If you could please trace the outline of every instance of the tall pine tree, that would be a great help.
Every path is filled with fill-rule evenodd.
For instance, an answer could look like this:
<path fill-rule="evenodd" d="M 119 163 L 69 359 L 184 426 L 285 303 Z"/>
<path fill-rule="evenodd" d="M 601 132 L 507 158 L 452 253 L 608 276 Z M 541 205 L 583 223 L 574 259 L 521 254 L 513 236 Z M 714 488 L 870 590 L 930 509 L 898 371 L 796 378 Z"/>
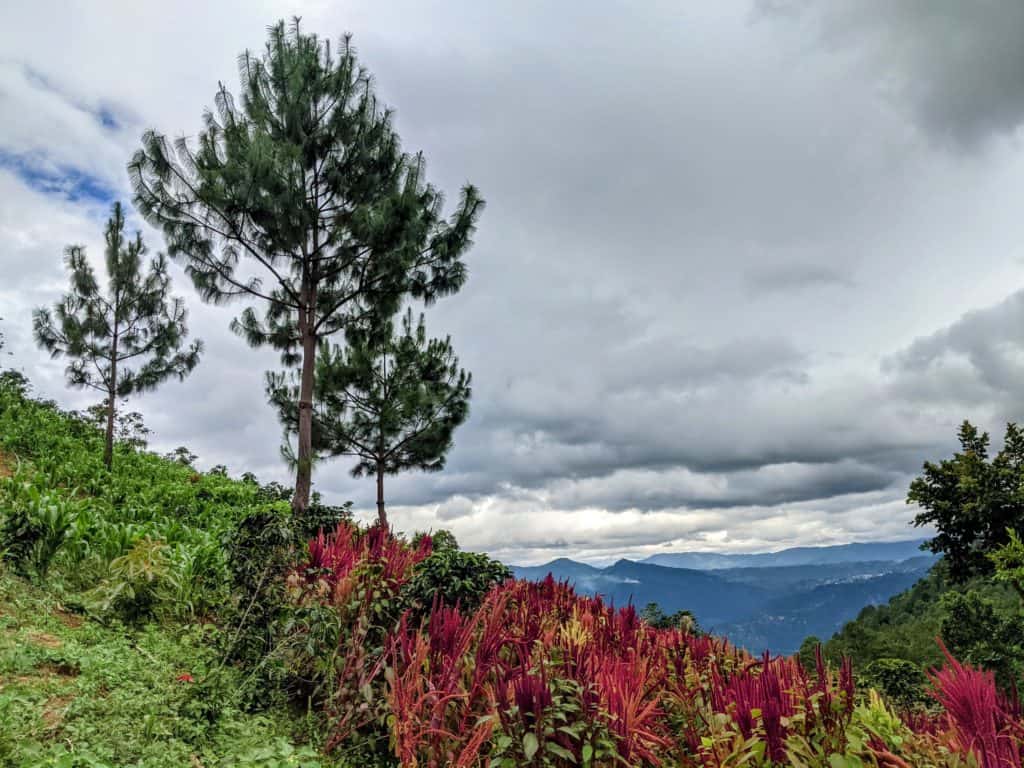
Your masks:
<path fill-rule="evenodd" d="M 411 469 L 438 471 L 444 468 L 446 456 L 452 445 L 454 430 L 468 417 L 472 375 L 460 368 L 449 339 L 428 339 L 422 315 L 415 326 L 411 309 L 403 316 L 401 332 L 396 334 L 392 321 L 380 328 L 351 334 L 348 347 L 323 347 L 316 369 L 317 406 L 314 410 L 313 441 L 315 452 L 321 456 L 356 456 L 353 476 L 369 475 L 376 478 L 378 520 L 382 526 L 387 526 L 383 477 Z M 297 430 L 298 414 L 294 404 L 297 382 L 287 383 L 285 374 L 272 374 L 268 376 L 268 393 L 289 433 Z"/>
<path fill-rule="evenodd" d="M 105 232 L 107 285 L 101 286 L 82 246 L 72 245 L 66 251 L 66 261 L 70 276 L 70 292 L 51 310 L 41 307 L 34 312 L 34 332 L 37 343 L 55 357 L 64 356 L 71 359 L 65 370 L 71 386 L 93 389 L 103 394 L 106 417 L 104 463 L 109 470 L 112 465 L 116 400 L 137 392 L 153 389 L 170 377 L 184 378 L 198 363 L 202 345 L 200 340 L 183 349 L 187 333 L 185 308 L 182 299 L 171 297 L 166 258 L 159 254 L 144 270 L 143 259 L 146 249 L 138 232 L 132 240 L 125 237 L 125 220 L 120 202 L 115 204 Z"/>
<path fill-rule="evenodd" d="M 443 196 L 425 181 L 423 157 L 403 154 L 389 114 L 378 106 L 369 74 L 360 67 L 347 37 L 336 54 L 319 37 L 302 33 L 297 19 L 289 28 L 282 22 L 271 28 L 264 55 L 244 54 L 240 59 L 241 97 L 238 101 L 221 85 L 194 149 L 183 139 L 172 144 L 162 135 L 149 131 L 129 166 L 137 206 L 167 237 L 171 256 L 182 261 L 204 299 L 220 303 L 240 296 L 252 302 L 231 325 L 253 346 L 270 345 L 280 350 L 283 364 L 300 370 L 296 398 L 298 444 L 293 508 L 300 514 L 309 504 L 313 452 L 312 433 L 316 355 L 323 339 L 352 328 L 370 316 L 390 317 L 408 296 L 429 302 L 460 289 L 467 273 L 461 256 L 468 248 L 482 202 L 473 186 L 465 186 L 458 207 L 449 219 L 442 218 Z"/>

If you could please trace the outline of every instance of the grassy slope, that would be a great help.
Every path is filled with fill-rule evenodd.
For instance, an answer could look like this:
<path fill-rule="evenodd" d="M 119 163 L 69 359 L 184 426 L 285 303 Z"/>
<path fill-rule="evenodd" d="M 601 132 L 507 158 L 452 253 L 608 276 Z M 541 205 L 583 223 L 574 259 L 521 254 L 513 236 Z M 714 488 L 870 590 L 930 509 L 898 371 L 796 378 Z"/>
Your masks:
<path fill-rule="evenodd" d="M 215 636 L 221 630 L 208 612 L 227 596 L 219 585 L 226 578 L 223 543 L 234 522 L 259 505 L 256 484 L 196 471 L 155 455 L 119 447 L 112 476 L 102 470 L 100 434 L 49 404 L 23 397 L 0 381 L 0 518 L 25 500 L 26 489 L 43 494 L 48 503 L 67 505 L 77 519 L 46 578 L 18 576 L 0 558 L 0 766 L 118 767 L 123 766 L 217 768 L 233 766 L 323 766 L 335 764 L 288 739 L 304 740 L 304 716 L 280 709 L 258 714 L 242 712 L 230 702 L 243 682 L 239 670 L 221 667 Z M 207 608 L 170 600 L 171 609 L 144 626 L 126 627 L 107 617 L 92 618 L 69 610 L 108 573 L 110 558 L 123 553 L 144 536 L 164 541 L 185 567 L 201 568 L 198 584 L 206 584 Z M 195 682 L 178 679 L 189 674 Z"/>
<path fill-rule="evenodd" d="M 287 716 L 249 715 L 228 709 L 213 725 L 205 718 L 202 684 L 179 679 L 185 673 L 200 681 L 219 664 L 199 628 L 173 630 L 153 625 L 134 631 L 103 625 L 65 610 L 54 596 L 8 573 L 0 573 L 0 724 L 0 766 L 144 766 L 317 765 L 310 759 L 285 760 L 289 734 L 296 725 Z M 270 747 L 282 760 L 260 762 L 259 753 Z"/>

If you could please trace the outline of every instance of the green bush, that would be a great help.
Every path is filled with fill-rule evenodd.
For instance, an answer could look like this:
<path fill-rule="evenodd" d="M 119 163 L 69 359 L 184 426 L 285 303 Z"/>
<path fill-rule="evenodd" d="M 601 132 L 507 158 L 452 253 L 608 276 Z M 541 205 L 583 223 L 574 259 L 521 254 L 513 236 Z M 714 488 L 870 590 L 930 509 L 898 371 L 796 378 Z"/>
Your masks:
<path fill-rule="evenodd" d="M 902 659 L 884 658 L 873 661 L 862 671 L 862 681 L 884 695 L 894 704 L 904 709 L 908 709 L 921 704 L 927 700 L 925 675 L 918 665 Z"/>
<path fill-rule="evenodd" d="M 418 614 L 428 612 L 435 601 L 452 606 L 457 605 L 466 612 L 475 610 L 490 589 L 510 578 L 512 574 L 507 566 L 482 554 L 467 552 L 449 548 L 444 548 L 434 552 L 416 566 L 413 577 L 402 589 L 401 600 Z"/>
<path fill-rule="evenodd" d="M 0 550 L 17 571 L 24 573 L 32 572 L 41 578 L 45 577 L 74 524 L 77 512 L 75 503 L 43 490 L 31 482 L 22 478 L 19 473 L 5 480 L 2 491 L 8 506 L 6 511 L 0 512 Z"/>

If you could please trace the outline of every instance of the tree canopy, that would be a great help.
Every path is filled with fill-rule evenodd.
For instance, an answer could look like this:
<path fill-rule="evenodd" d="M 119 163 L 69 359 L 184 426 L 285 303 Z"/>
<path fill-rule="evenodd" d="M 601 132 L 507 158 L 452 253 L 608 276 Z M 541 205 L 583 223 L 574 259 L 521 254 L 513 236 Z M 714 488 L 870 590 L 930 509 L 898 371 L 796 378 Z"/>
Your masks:
<path fill-rule="evenodd" d="M 989 457 L 990 436 L 965 421 L 959 431 L 960 450 L 951 458 L 936 463 L 926 462 L 921 476 L 911 483 L 907 501 L 918 505 L 921 510 L 914 519 L 915 526 L 933 525 L 938 533 L 926 545 L 931 551 L 943 554 L 952 579 L 960 583 L 973 575 L 991 573 L 993 566 L 988 555 L 1008 542 L 1008 530 L 1024 531 L 1024 431 L 1014 423 L 1007 425 L 1002 449 L 993 458 Z"/>
<path fill-rule="evenodd" d="M 303 31 L 298 21 L 273 25 L 262 56 L 246 52 L 240 58 L 241 93 L 237 99 L 221 84 L 194 147 L 183 138 L 173 143 L 156 131 L 147 132 L 129 167 L 137 206 L 166 236 L 171 257 L 181 260 L 204 300 L 220 302 L 242 297 L 250 302 L 231 326 L 253 346 L 269 345 L 281 351 L 283 364 L 300 370 L 294 406 L 298 410 L 295 509 L 305 511 L 310 497 L 315 359 L 322 340 L 376 316 L 389 318 L 407 296 L 429 302 L 458 290 L 466 280 L 465 254 L 483 204 L 474 186 L 466 185 L 450 219 L 443 216 L 443 194 L 425 181 L 423 156 L 403 153 L 389 113 L 378 104 L 370 75 L 361 67 L 348 37 L 334 51 L 329 43 Z"/>
<path fill-rule="evenodd" d="M 182 299 L 170 296 L 171 286 L 165 256 L 159 255 L 144 269 L 143 258 L 146 252 L 140 233 L 126 239 L 124 213 L 120 203 L 115 203 L 105 231 L 106 286 L 101 285 L 80 244 L 67 247 L 66 262 L 70 277 L 70 292 L 51 309 L 39 308 L 34 313 L 34 332 L 37 343 L 55 357 L 68 357 L 66 373 L 70 385 L 103 393 L 106 415 L 105 465 L 111 467 L 116 405 L 116 400 L 137 392 L 153 389 L 170 377 L 185 378 L 198 363 L 203 343 L 196 341 L 186 348 L 186 310 Z"/>
<path fill-rule="evenodd" d="M 455 429 L 468 417 L 472 375 L 460 368 L 449 338 L 429 339 L 422 315 L 416 323 L 411 308 L 403 315 L 400 333 L 395 330 L 393 320 L 360 333 L 351 333 L 348 347 L 323 348 L 316 369 L 315 389 L 317 402 L 313 425 L 313 448 L 319 456 L 352 456 L 358 460 L 352 471 L 355 476 L 369 475 L 376 478 L 378 518 L 385 525 L 384 477 L 408 470 L 437 471 L 443 469 Z M 287 383 L 284 374 L 268 375 L 268 392 L 288 432 L 297 429 L 296 393 L 298 382 Z"/>

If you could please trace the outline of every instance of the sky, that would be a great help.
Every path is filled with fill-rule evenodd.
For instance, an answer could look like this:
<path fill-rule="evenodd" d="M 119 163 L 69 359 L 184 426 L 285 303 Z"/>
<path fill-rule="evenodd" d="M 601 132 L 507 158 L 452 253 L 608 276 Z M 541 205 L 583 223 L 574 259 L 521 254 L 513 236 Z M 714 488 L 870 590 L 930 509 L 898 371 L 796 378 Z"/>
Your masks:
<path fill-rule="evenodd" d="M 6 362 L 26 372 L 38 392 L 72 409 L 91 404 L 91 395 L 65 387 L 62 360 L 51 360 L 31 342 L 31 310 L 58 300 L 67 283 L 61 251 L 76 242 L 100 259 L 103 225 L 115 198 L 131 203 L 126 164 L 145 130 L 195 137 L 219 83 L 237 92 L 237 56 L 263 47 L 268 24 L 299 14 L 305 29 L 335 40 L 349 31 L 408 150 L 423 150 L 430 180 L 454 201 L 462 184 L 472 181 L 486 199 L 464 289 L 427 310 L 428 330 L 451 339 L 475 386 L 469 421 L 458 430 L 445 472 L 388 479 L 389 515 L 402 531 L 450 528 L 463 546 L 514 563 L 537 563 L 564 556 L 599 563 L 669 551 L 766 551 L 796 545 L 913 538 L 906 488 L 923 463 L 950 455 L 959 423 L 967 418 L 999 437 L 1006 421 L 1024 419 L 1024 53 L 1024 5 L 1017 0 L 829 0 L 723 0 L 719 2 L 332 2 L 104 3 L 32 1 L 7 4 L 0 42 L 0 328 L 8 339 Z M 206 306 L 176 265 L 174 290 L 188 301 L 191 334 L 206 342 L 205 357 L 191 377 L 130 401 L 151 429 L 154 451 L 188 445 L 204 468 L 220 463 L 267 481 L 290 479 L 279 453 L 281 430 L 264 398 L 263 372 L 278 365 L 274 352 L 250 349 L 227 326 L 244 305 Z M 333 502 L 352 500 L 361 517 L 372 513 L 375 488 L 340 459 L 317 466 L 314 486 Z M 161 237 L 132 212 L 129 220 L 154 252 L 163 249 Z"/>

